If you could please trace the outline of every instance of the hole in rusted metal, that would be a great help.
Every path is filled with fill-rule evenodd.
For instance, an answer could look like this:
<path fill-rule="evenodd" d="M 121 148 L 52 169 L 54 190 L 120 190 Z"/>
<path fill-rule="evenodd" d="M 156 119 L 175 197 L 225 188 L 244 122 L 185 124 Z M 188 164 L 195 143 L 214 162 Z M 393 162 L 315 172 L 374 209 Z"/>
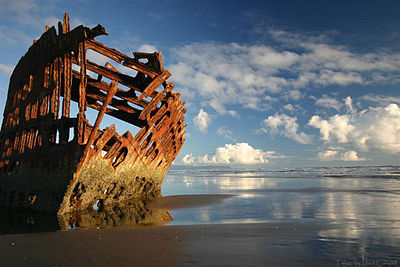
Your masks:
<path fill-rule="evenodd" d="M 97 200 L 93 207 L 94 210 L 98 212 L 101 212 L 103 209 L 104 208 L 103 203 L 103 199 L 98 199 L 100 200 Z"/>
<path fill-rule="evenodd" d="M 116 167 L 120 165 L 125 159 L 128 152 L 128 149 L 126 147 L 122 147 L 124 148 L 121 148 L 118 154 L 114 159 L 112 165 L 114 167 Z"/>
<path fill-rule="evenodd" d="M 70 142 L 74 140 L 75 136 L 75 129 L 74 127 L 70 127 L 69 129 L 68 142 Z"/>

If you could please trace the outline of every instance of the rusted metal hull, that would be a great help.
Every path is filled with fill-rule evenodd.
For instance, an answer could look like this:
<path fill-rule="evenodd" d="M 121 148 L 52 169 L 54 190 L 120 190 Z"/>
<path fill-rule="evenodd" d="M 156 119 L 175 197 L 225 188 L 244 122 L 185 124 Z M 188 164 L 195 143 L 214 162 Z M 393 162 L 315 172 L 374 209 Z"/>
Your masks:
<path fill-rule="evenodd" d="M 184 134 L 185 130 L 183 101 L 179 99 L 180 95 L 174 91 L 174 84 L 167 81 L 171 74 L 162 67 L 161 53 L 135 53 L 133 58 L 93 40 L 96 35 L 107 34 L 101 25 L 91 29 L 80 26 L 70 32 L 67 13 L 57 33 L 55 29 L 46 27 L 46 31 L 39 40 L 34 43 L 16 67 L 11 77 L 0 137 L 0 206 L 19 206 L 48 211 L 56 211 L 60 214 L 88 208 L 99 202 L 105 206 L 135 198 L 150 199 L 160 195 L 162 182 L 170 166 L 184 143 Z M 105 114 L 129 123 L 139 129 L 134 136 L 129 130 L 122 135 L 118 134 L 114 124 L 102 130 L 99 127 Z M 113 62 L 100 66 L 87 58 L 87 50 L 97 53 Z M 95 123 L 90 123 L 86 116 L 87 107 L 98 111 Z M 71 103 L 77 103 L 76 117 L 71 116 Z M 132 73 L 124 73 L 121 68 L 130 69 Z"/>

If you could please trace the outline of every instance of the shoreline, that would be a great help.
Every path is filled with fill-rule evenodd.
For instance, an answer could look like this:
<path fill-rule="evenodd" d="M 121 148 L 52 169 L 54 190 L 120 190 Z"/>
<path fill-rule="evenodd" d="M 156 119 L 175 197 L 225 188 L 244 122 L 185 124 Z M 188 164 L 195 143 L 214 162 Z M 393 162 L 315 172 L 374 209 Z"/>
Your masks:
<path fill-rule="evenodd" d="M 282 265 L 293 263 L 302 258 L 307 260 L 303 263 L 308 265 L 322 260 L 317 256 L 313 257 L 301 246 L 301 241 L 313 240 L 316 230 L 323 230 L 333 227 L 304 223 L 249 223 L 245 224 L 224 224 L 168 226 L 152 226 L 128 228 L 110 228 L 106 229 L 62 231 L 30 234 L 13 234 L 0 236 L 0 253 L 2 261 L 7 266 L 84 266 L 88 265 L 101 266 L 169 266 L 198 265 L 205 266 L 216 265 L 243 266 Z"/>
<path fill-rule="evenodd" d="M 343 240 L 325 238 L 319 234 L 324 231 L 340 229 L 346 226 L 340 225 L 326 225 L 309 222 L 287 223 L 283 222 L 277 223 L 264 223 L 189 225 L 151 226 L 127 228 L 113 228 L 89 230 L 81 229 L 70 231 L 61 231 L 44 233 L 0 235 L 0 257 L 5 266 L 343 266 L 351 262 L 358 262 L 365 259 L 365 255 L 359 254 L 359 248 L 357 244 Z M 366 257 L 371 261 L 376 260 L 400 263 L 395 248 L 389 251 L 375 250 Z"/>

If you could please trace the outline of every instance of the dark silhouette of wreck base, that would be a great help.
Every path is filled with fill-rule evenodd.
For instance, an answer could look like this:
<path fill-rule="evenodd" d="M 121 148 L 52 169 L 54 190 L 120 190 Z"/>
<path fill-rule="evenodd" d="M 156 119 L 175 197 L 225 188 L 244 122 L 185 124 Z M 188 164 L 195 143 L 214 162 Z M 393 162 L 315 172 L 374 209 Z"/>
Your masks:
<path fill-rule="evenodd" d="M 179 94 L 174 91 L 174 84 L 167 81 L 171 74 L 163 66 L 160 52 L 150 53 L 135 53 L 130 57 L 95 40 L 96 36 L 107 34 L 101 24 L 91 29 L 81 25 L 70 31 L 68 16 L 65 13 L 63 23 L 59 22 L 57 35 L 55 27 L 46 28 L 46 32 L 31 46 L 26 54 L 20 59 L 11 76 L 0 136 L 0 206 L 29 207 L 37 210 L 64 213 L 85 209 L 99 203 L 105 206 L 131 199 L 155 198 L 160 195 L 161 184 L 170 166 L 184 143 L 184 114 L 186 110 Z M 121 135 L 117 133 L 114 124 L 104 129 L 98 129 L 105 113 L 138 127 L 138 132 L 134 136 L 128 131 Z M 86 58 L 89 50 L 108 58 L 112 63 L 98 64 Z M 91 125 L 86 116 L 87 107 L 98 111 L 96 121 Z M 72 103 L 77 103 L 76 116 L 71 116 L 73 111 L 71 107 Z M 120 69 L 129 69 L 132 74 L 126 74 Z"/>

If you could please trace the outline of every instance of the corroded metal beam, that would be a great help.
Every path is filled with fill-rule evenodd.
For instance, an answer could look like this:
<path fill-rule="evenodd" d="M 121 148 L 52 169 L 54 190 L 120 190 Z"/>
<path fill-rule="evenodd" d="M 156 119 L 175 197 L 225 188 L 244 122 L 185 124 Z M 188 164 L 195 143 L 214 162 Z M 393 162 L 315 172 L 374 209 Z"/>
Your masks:
<path fill-rule="evenodd" d="M 105 205 L 135 197 L 154 197 L 160 194 L 160 186 L 167 171 L 184 143 L 184 115 L 186 110 L 179 94 L 174 91 L 174 84 L 167 81 L 171 74 L 164 68 L 160 52 L 150 53 L 134 52 L 132 58 L 93 39 L 97 36 L 108 34 L 101 24 L 91 29 L 82 25 L 70 30 L 69 17 L 65 14 L 62 23 L 58 22 L 58 34 L 55 27 L 45 27 L 45 31 L 40 39 L 36 40 L 20 60 L 11 76 L 0 136 L 0 205 L 21 206 L 44 210 L 57 210 L 59 214 L 89 207 L 99 200 Z M 132 130 L 122 135 L 118 134 L 114 125 L 100 129 L 100 124 L 105 114 L 132 124 Z M 87 59 L 87 50 L 92 50 L 113 61 L 114 66 L 108 62 L 103 65 Z M 87 107 L 98 111 L 96 120 L 92 125 L 87 116 Z M 135 76 L 121 72 L 121 68 L 131 68 Z M 103 194 L 104 190 L 118 191 L 113 197 Z"/>

